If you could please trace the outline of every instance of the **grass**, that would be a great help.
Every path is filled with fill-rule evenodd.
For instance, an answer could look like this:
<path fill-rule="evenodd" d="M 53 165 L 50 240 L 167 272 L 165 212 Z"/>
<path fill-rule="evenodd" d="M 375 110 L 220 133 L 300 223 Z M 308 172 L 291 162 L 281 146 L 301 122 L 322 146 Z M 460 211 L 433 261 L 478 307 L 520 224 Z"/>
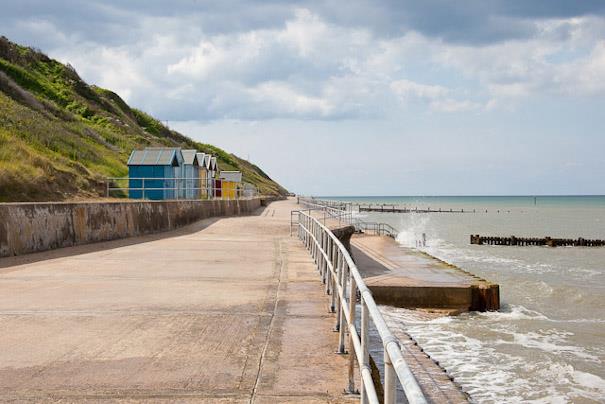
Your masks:
<path fill-rule="evenodd" d="M 0 72 L 5 76 L 0 75 L 0 201 L 26 201 L 59 200 L 82 196 L 86 197 L 103 196 L 103 178 L 127 176 L 126 162 L 131 151 L 149 146 L 163 146 L 191 148 L 217 156 L 220 170 L 241 170 L 245 181 L 254 184 L 265 194 L 282 194 L 286 191 L 271 179 L 259 168 L 215 146 L 197 142 L 167 127 L 147 113 L 130 107 L 115 92 L 86 84 L 69 65 L 64 65 L 35 50 L 17 45 L 0 37 Z"/>

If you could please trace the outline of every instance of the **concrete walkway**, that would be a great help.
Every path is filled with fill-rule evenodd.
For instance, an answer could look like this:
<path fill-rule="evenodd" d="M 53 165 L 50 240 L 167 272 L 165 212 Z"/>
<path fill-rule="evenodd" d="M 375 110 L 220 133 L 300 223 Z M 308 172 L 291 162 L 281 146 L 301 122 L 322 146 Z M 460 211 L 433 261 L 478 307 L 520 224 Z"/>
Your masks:
<path fill-rule="evenodd" d="M 173 233 L 48 252 L 0 262 L 0 400 L 88 400 L 234 402 L 331 402 L 350 401 L 342 393 L 345 386 L 348 357 L 336 355 L 337 334 L 331 331 L 335 321 L 327 308 L 327 299 L 309 255 L 297 239 L 289 237 L 290 211 L 298 206 L 292 201 L 274 202 L 256 216 L 207 220 Z"/>

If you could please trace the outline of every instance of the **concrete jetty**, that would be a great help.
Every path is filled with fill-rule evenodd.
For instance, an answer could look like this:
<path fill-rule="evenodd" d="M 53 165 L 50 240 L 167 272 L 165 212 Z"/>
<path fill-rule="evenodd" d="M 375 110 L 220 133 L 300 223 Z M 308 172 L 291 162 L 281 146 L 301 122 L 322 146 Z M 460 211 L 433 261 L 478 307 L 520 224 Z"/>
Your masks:
<path fill-rule="evenodd" d="M 254 216 L 206 219 L 172 232 L 87 245 L 0 259 L 0 386 L 0 401 L 94 401 L 106 399 L 117 401 L 275 402 L 338 402 L 352 400 L 342 393 L 347 381 L 348 356 L 334 354 L 339 334 L 332 332 L 334 321 L 313 261 L 298 239 L 289 237 L 290 211 L 298 207 L 292 200 L 271 203 Z"/>
<path fill-rule="evenodd" d="M 351 240 L 352 255 L 377 303 L 408 308 L 441 309 L 454 313 L 473 311 L 498 310 L 500 306 L 499 297 L 499 286 L 450 264 L 417 250 L 400 246 L 396 241 L 389 237 L 361 234 L 355 234 Z"/>

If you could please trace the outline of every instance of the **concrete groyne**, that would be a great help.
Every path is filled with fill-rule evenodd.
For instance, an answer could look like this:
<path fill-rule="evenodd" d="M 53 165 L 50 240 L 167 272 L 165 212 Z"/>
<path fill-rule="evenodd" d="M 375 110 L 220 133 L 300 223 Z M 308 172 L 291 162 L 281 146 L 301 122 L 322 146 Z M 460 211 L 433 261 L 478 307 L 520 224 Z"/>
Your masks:
<path fill-rule="evenodd" d="M 379 304 L 414 309 L 443 309 L 455 313 L 470 311 L 494 311 L 500 308 L 499 286 L 464 270 L 421 251 L 401 246 L 391 238 L 382 236 L 358 234 L 351 241 L 353 256 L 368 286 Z"/>
<path fill-rule="evenodd" d="M 12 256 L 90 243 L 124 238 L 172 230 L 205 218 L 249 214 L 259 208 L 263 202 L 260 197 L 251 199 L 227 200 L 148 201 L 127 201 L 68 203 L 62 202 L 36 203 L 10 203 L 0 204 L 0 257 Z"/>

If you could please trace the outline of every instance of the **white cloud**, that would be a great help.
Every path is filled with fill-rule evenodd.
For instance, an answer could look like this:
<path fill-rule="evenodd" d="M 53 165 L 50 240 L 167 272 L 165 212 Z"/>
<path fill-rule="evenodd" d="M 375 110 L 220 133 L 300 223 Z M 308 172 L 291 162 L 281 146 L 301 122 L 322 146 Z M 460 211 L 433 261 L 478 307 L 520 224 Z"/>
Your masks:
<path fill-rule="evenodd" d="M 33 19 L 18 22 L 19 29 L 53 38 L 57 46 L 50 55 L 72 63 L 87 81 L 115 90 L 136 105 L 166 119 L 268 119 L 279 118 L 324 119 L 359 118 L 395 115 L 414 103 L 437 112 L 455 113 L 475 110 L 509 108 L 536 94 L 563 97 L 605 96 L 605 18 L 593 16 L 543 19 L 533 23 L 535 35 L 529 38 L 510 39 L 483 43 L 451 43 L 408 29 L 395 35 L 381 36 L 369 26 L 341 24 L 310 8 L 294 8 L 287 12 L 280 8 L 281 23 L 248 25 L 240 29 L 206 32 L 209 22 L 202 14 L 159 16 L 144 15 L 134 21 L 131 43 L 103 44 L 83 40 L 76 35 L 63 34 L 52 21 Z M 128 18 L 128 12 L 122 12 L 119 18 Z"/>
<path fill-rule="evenodd" d="M 286 83 L 280 82 L 265 82 L 254 88 L 248 90 L 252 102 L 265 103 L 269 107 L 288 115 L 309 116 L 317 116 L 324 117 L 328 116 L 334 112 L 335 106 L 331 104 L 329 100 L 321 97 L 312 97 L 294 89 Z"/>
<path fill-rule="evenodd" d="M 398 80 L 391 83 L 391 88 L 394 92 L 403 97 L 416 97 L 426 99 L 434 99 L 446 97 L 449 93 L 449 90 L 442 86 L 421 84 L 409 80 L 401 79 L 403 80 Z"/>
<path fill-rule="evenodd" d="M 435 110 L 445 112 L 460 112 L 477 110 L 483 107 L 481 103 L 474 102 L 467 100 L 458 100 L 450 98 L 444 99 L 437 99 L 430 102 L 430 107 Z"/>
<path fill-rule="evenodd" d="M 461 100 L 452 98 L 452 90 L 442 86 L 436 85 L 430 85 L 418 83 L 405 79 L 392 82 L 390 86 L 393 92 L 405 100 L 416 98 L 427 102 L 431 109 L 443 112 L 457 112 L 468 111 L 480 108 L 481 104 L 467 100 Z"/>

